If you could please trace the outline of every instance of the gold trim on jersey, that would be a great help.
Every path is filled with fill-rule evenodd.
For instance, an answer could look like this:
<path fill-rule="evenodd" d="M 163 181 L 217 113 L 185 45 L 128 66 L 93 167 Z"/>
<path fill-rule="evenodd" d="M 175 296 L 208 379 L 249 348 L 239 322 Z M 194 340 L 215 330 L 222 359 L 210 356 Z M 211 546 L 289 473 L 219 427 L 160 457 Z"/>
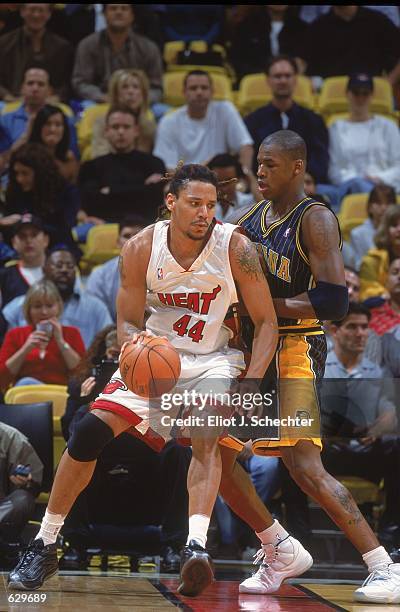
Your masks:
<path fill-rule="evenodd" d="M 254 212 L 255 212 L 262 203 L 266 203 L 269 202 L 265 200 L 261 200 L 252 206 L 247 213 L 245 213 L 238 221 L 237 219 L 236 225 L 241 225 L 243 221 L 244 221 Z"/>
<path fill-rule="evenodd" d="M 307 199 L 311 199 L 311 198 L 307 196 L 304 198 L 281 218 L 274 222 L 267 228 L 266 229 L 263 235 L 264 238 L 274 229 L 287 220 L 300 205 L 304 203 Z"/>

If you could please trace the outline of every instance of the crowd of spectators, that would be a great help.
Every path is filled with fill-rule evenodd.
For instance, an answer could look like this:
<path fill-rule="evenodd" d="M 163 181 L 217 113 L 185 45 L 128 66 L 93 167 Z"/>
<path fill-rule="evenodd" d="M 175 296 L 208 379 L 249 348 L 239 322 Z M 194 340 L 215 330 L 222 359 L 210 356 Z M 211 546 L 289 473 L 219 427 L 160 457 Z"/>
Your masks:
<path fill-rule="evenodd" d="M 57 384 L 68 386 L 69 399 L 62 424 L 65 440 L 111 374 L 119 351 L 115 337 L 116 299 L 119 283 L 117 252 L 126 241 L 159 216 L 167 186 L 164 176 L 181 162 L 206 164 L 222 182 L 215 214 L 218 221 L 229 221 L 231 212 L 261 199 L 256 180 L 258 145 L 276 130 L 290 129 L 302 135 L 307 145 L 306 195 L 323 202 L 337 213 L 344 237 L 343 252 L 351 306 L 344 321 L 325 322 L 329 350 L 322 399 L 326 435 L 341 439 L 325 446 L 324 457 L 328 469 L 340 476 L 350 472 L 379 484 L 382 479 L 387 502 L 379 523 L 380 531 L 399 529 L 399 454 L 396 394 L 384 381 L 400 378 L 400 146 L 398 118 L 400 103 L 400 11 L 396 6 L 242 5 L 21 4 L 0 6 L 0 340 L 0 389 L 4 395 L 12 385 Z M 64 528 L 75 547 L 83 532 L 92 545 L 94 532 L 86 533 L 89 514 L 97 525 L 112 523 L 111 509 L 98 514 L 95 501 L 107 485 L 122 500 L 127 487 L 141 487 L 143 503 L 135 515 L 114 517 L 120 532 L 99 529 L 95 537 L 123 542 L 125 538 L 162 545 L 165 570 L 177 570 L 179 548 L 185 540 L 187 508 L 186 477 L 191 451 L 174 443 L 163 449 L 149 449 L 126 433 L 108 449 L 99 464 L 90 490 L 81 498 Z M 0 423 L 0 505 L 11 506 L 16 538 L 29 518 L 41 481 L 40 464 L 28 449 L 24 437 Z M 306 498 L 289 479 L 278 459 L 254 457 L 247 449 L 240 459 L 267 505 L 279 489 L 286 504 L 288 526 L 300 537 L 310 532 Z M 299 83 L 308 82 L 312 100 L 318 101 L 325 79 L 336 76 L 346 77 L 347 113 L 332 117 L 319 113 L 319 106 L 297 101 Z M 251 547 L 251 538 L 219 497 L 214 514 L 220 530 L 220 551 L 238 556 L 237 539 Z M 113 257 L 93 268 L 85 266 L 91 231 L 104 224 L 119 224 Z M 164 51 L 169 41 L 182 41 L 182 50 L 174 60 L 182 78 L 181 107 L 167 103 L 164 75 L 171 69 Z M 265 97 L 251 113 L 240 108 L 239 93 L 247 75 L 264 72 Z M 375 112 L 373 105 L 377 88 L 376 76 L 388 81 L 394 104 L 390 116 Z M 355 194 L 362 194 L 367 212 L 345 225 L 342 202 Z M 231 84 L 233 95 L 221 96 L 217 81 L 222 72 Z M 9 475 L 17 463 L 31 463 L 30 476 Z M 155 496 L 148 483 L 159 482 L 161 495 Z M 203 51 L 192 51 L 191 42 L 204 41 Z M 3 534 L 0 520 L 0 558 Z"/>

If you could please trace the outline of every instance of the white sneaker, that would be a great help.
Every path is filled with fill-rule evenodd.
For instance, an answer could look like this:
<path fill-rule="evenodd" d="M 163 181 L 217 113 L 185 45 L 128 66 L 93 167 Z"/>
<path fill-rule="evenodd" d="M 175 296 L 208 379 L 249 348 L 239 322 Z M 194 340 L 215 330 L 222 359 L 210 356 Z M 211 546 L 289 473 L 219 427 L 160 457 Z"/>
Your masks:
<path fill-rule="evenodd" d="M 400 603 L 400 563 L 393 563 L 384 566 L 380 569 L 374 570 L 367 578 L 361 587 L 354 592 L 354 600 L 361 602 L 370 602 L 386 604 L 392 604 Z"/>
<path fill-rule="evenodd" d="M 298 540 L 290 536 L 275 545 L 271 544 L 262 545 L 262 547 L 255 556 L 254 565 L 262 560 L 262 564 L 256 573 L 251 577 L 243 581 L 239 587 L 239 592 L 244 593 L 263 594 L 272 593 L 278 590 L 282 582 L 287 578 L 301 575 L 312 566 L 313 560 L 311 556 Z"/>

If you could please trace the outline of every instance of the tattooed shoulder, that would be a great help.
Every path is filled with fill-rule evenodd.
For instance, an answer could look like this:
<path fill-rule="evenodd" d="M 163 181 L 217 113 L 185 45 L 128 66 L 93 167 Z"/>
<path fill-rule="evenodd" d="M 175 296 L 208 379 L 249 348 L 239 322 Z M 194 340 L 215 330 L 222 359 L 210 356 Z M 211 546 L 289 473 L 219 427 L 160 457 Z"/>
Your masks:
<path fill-rule="evenodd" d="M 263 278 L 262 270 L 260 265 L 258 253 L 254 244 L 247 240 L 241 240 L 234 248 L 234 254 L 235 260 L 242 272 L 249 276 L 249 279 L 255 280 L 259 280 Z"/>
<path fill-rule="evenodd" d="M 339 246 L 338 224 L 332 212 L 321 207 L 314 207 L 307 212 L 304 221 L 304 235 L 307 246 L 313 251 L 322 255 L 328 253 Z"/>

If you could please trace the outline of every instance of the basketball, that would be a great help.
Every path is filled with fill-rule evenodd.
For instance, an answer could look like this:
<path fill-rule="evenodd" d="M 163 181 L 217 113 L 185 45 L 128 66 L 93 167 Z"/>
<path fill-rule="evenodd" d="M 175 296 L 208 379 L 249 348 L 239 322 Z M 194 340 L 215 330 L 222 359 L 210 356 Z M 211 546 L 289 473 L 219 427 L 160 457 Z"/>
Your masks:
<path fill-rule="evenodd" d="M 168 393 L 175 385 L 180 375 L 181 365 L 179 354 L 167 339 L 159 337 L 144 338 L 136 343 L 129 343 L 125 346 L 120 359 L 120 370 L 121 376 L 128 388 L 136 394 L 146 398 L 160 397 L 163 393 Z"/>

